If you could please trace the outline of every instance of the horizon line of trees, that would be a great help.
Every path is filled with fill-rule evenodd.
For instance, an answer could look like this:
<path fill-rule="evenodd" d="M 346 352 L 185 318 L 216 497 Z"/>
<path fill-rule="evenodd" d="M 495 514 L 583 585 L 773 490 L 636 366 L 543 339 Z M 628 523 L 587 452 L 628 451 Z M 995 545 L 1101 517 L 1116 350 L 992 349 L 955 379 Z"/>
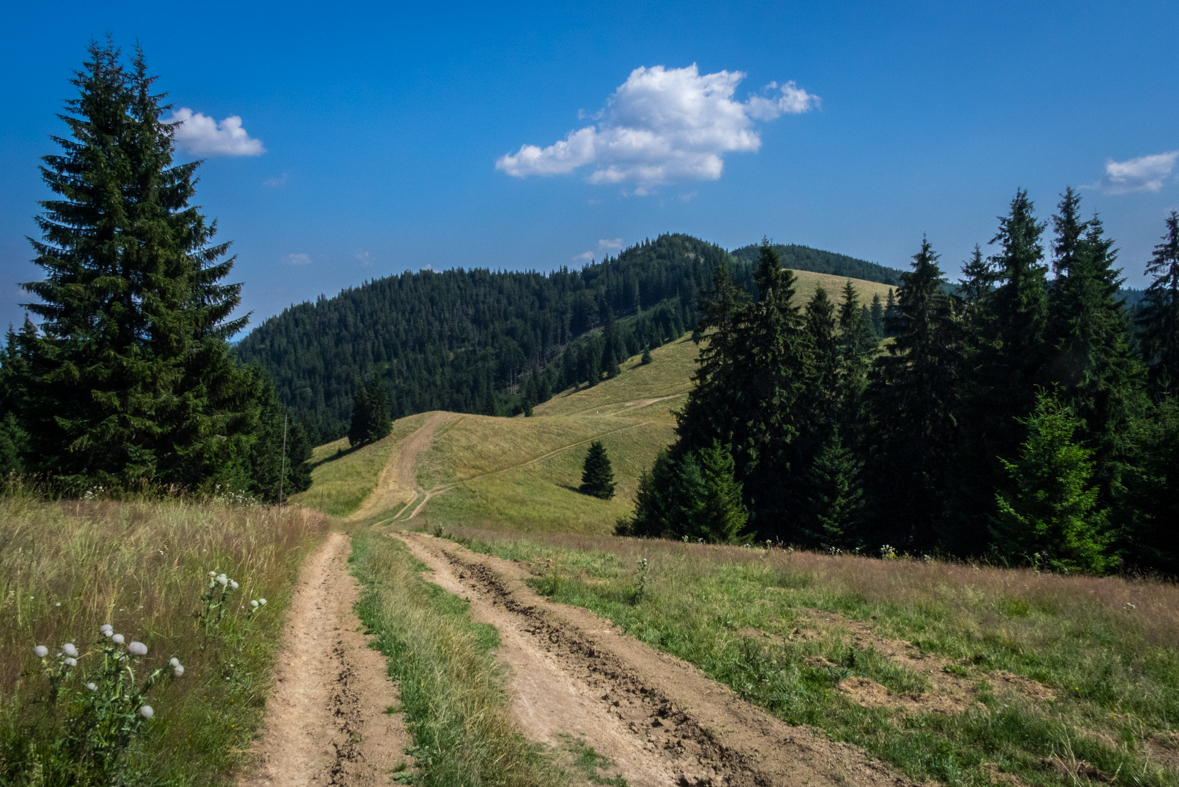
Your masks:
<path fill-rule="evenodd" d="M 619 524 L 619 532 L 644 536 L 701 537 L 710 540 L 768 539 L 822 549 L 889 549 L 967 557 L 980 556 L 1099 574 L 1127 566 L 1179 574 L 1179 215 L 1173 212 L 1145 273 L 1153 280 L 1131 313 L 1120 296 L 1121 272 L 1099 217 L 1081 218 L 1079 195 L 1069 187 L 1061 197 L 1049 241 L 1025 191 L 1018 191 L 992 240 L 999 250 L 986 258 L 977 246 L 957 287 L 949 286 L 928 241 L 924 240 L 897 292 L 896 309 L 885 322 L 893 340 L 880 350 L 849 286 L 841 309 L 820 289 L 803 309 L 793 304 L 794 276 L 767 241 L 760 249 L 754 296 L 721 266 L 699 303 L 697 382 L 677 420 L 677 440 L 642 479 L 634 519 Z M 728 502 L 705 519 L 690 512 L 703 499 Z"/>

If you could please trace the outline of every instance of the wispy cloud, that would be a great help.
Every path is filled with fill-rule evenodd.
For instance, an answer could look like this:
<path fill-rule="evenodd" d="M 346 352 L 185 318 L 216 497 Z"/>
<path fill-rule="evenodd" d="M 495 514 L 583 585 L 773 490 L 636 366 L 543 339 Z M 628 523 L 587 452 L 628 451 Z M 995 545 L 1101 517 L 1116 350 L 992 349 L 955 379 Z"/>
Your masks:
<path fill-rule="evenodd" d="M 1088 187 L 1098 189 L 1110 194 L 1121 194 L 1145 191 L 1152 192 L 1157 191 L 1163 186 L 1163 181 L 1171 175 L 1179 158 L 1179 150 L 1140 157 L 1121 162 L 1110 159 L 1106 161 L 1103 179 Z"/>
<path fill-rule="evenodd" d="M 634 194 L 644 195 L 660 184 L 689 180 L 716 180 L 723 173 L 723 156 L 730 152 L 755 152 L 761 145 L 760 135 L 753 127 L 753 120 L 769 121 L 783 114 L 800 114 L 819 106 L 819 98 L 790 82 L 783 85 L 773 83 L 744 103 L 732 98 L 745 73 L 724 71 L 702 75 L 695 64 L 686 68 L 668 69 L 662 66 L 636 68 L 608 100 L 606 108 L 594 115 L 579 114 L 599 122 L 575 131 L 545 148 L 525 143 L 516 153 L 502 156 L 496 162 L 496 168 L 516 177 L 561 175 L 592 164 L 588 181 L 597 184 L 634 183 Z"/>
<path fill-rule="evenodd" d="M 262 185 L 271 188 L 277 188 L 283 186 L 287 183 L 288 177 L 284 172 L 281 176 L 273 177 L 267 179 L 263 181 Z"/>
<path fill-rule="evenodd" d="M 369 251 L 359 250 L 353 256 L 359 261 L 361 265 L 367 267 L 373 264 L 371 253 Z"/>
<path fill-rule="evenodd" d="M 622 248 L 623 244 L 623 238 L 617 238 L 615 239 L 600 239 L 598 242 L 598 248 L 601 250 L 617 250 Z"/>
<path fill-rule="evenodd" d="M 585 263 L 592 262 L 595 258 L 593 251 L 587 251 L 572 257 L 573 262 L 580 262 Z"/>
<path fill-rule="evenodd" d="M 293 253 L 288 255 L 285 260 L 286 264 L 293 266 L 303 266 L 311 263 L 311 259 L 308 254 L 302 253 Z"/>
<path fill-rule="evenodd" d="M 242 119 L 238 116 L 230 116 L 219 122 L 210 117 L 183 106 L 162 122 L 176 126 L 174 139 L 178 147 L 194 155 L 211 156 L 259 156 L 266 152 L 260 140 L 251 137 L 242 126 Z"/>

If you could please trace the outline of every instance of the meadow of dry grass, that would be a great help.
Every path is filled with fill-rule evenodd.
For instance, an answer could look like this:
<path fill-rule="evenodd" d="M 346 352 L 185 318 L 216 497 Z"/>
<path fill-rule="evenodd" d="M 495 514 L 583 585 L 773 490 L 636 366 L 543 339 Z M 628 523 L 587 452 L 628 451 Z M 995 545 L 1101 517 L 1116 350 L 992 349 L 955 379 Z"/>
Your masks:
<path fill-rule="evenodd" d="M 18 497 L 0 500 L 0 775 L 20 762 L 12 747 L 27 746 L 45 709 L 39 702 L 46 688 L 32 647 L 45 644 L 54 654 L 63 643 L 74 642 L 80 650 L 77 691 L 101 659 L 99 626 L 109 623 L 129 640 L 141 640 L 149 649 L 141 667 L 151 670 L 176 655 L 186 667 L 185 675 L 153 689 L 154 718 L 148 724 L 144 748 L 134 753 L 137 764 L 163 780 L 182 779 L 184 784 L 216 784 L 232 766 L 239 762 L 259 721 L 284 610 L 302 558 L 327 530 L 327 519 L 320 514 L 295 508 L 243 507 L 177 500 L 160 502 L 71 501 L 47 502 Z M 207 635 L 194 618 L 211 571 L 223 572 L 241 584 L 230 596 L 226 618 Z M 250 599 L 267 598 L 264 611 L 250 615 Z"/>

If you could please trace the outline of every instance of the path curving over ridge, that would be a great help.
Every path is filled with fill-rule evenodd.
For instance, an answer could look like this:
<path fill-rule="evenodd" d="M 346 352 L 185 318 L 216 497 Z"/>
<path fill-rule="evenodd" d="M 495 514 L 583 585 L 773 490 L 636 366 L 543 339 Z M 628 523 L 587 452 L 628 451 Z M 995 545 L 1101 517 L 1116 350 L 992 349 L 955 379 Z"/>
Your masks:
<path fill-rule="evenodd" d="M 460 414 L 449 412 L 437 412 L 431 416 L 393 451 L 379 477 L 376 487 L 349 519 L 361 520 L 398 507 L 398 516 L 418 498 L 426 494 L 416 483 L 416 469 L 418 456 L 430 448 L 437 430 L 446 424 L 464 417 Z"/>

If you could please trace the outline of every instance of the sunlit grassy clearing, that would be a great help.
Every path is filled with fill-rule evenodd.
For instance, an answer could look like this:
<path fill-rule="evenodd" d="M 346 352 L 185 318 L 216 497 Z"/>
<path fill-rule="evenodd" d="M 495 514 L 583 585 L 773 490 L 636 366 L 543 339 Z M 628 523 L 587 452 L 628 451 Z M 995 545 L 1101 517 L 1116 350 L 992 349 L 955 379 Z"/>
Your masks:
<path fill-rule="evenodd" d="M 419 428 L 432 413 L 421 413 L 394 421 L 389 437 L 332 459 L 338 450 L 347 448 L 346 438 L 315 449 L 312 460 L 323 462 L 312 470 L 312 487 L 306 491 L 291 497 L 291 503 L 308 506 L 335 516 L 346 516 L 356 511 L 376 487 L 381 473 L 393 452 L 401 442 Z"/>
<path fill-rule="evenodd" d="M 1100 779 L 1123 785 L 1176 785 L 1176 772 L 1158 764 L 1177 761 L 1174 732 L 1179 725 L 1179 587 L 1158 583 L 1035 574 L 1031 571 L 784 552 L 569 535 L 522 539 L 458 528 L 458 537 L 477 537 L 493 554 L 526 561 L 557 600 L 585 606 L 617 622 L 627 633 L 689 661 L 785 720 L 823 727 L 833 738 L 852 741 L 904 769 L 913 779 L 975 785 L 990 784 L 992 767 L 1015 774 L 1027 784 L 1073 784 L 1059 769 L 1082 759 L 1100 771 Z M 955 674 L 976 684 L 994 670 L 1005 670 L 1041 682 L 1056 692 L 1052 702 L 980 689 L 969 711 L 957 715 L 861 708 L 836 687 L 850 675 L 869 678 L 900 694 L 928 689 L 927 677 L 856 643 L 836 625 L 826 629 L 813 623 L 825 610 L 870 623 L 877 633 L 952 660 Z M 644 599 L 636 604 L 638 558 L 650 561 Z M 794 629 L 809 622 L 818 637 L 793 637 Z"/>
<path fill-rule="evenodd" d="M 0 757 L 0 770 L 19 761 L 9 747 L 23 748 L 28 735 L 35 735 L 43 709 L 36 703 L 46 690 L 31 651 L 35 643 L 48 646 L 53 654 L 64 642 L 73 641 L 81 652 L 79 671 L 95 669 L 93 650 L 102 623 L 149 646 L 145 667 L 166 665 L 170 656 L 178 656 L 187 669 L 184 676 L 159 687 L 150 696 L 156 714 L 146 728 L 145 745 L 131 763 L 167 783 L 219 784 L 227 771 L 241 763 L 260 720 L 283 615 L 301 560 L 327 529 L 323 516 L 294 509 L 240 508 L 212 504 L 84 501 L 49 503 L 19 499 L 0 501 L 0 687 Z M 207 643 L 192 617 L 211 570 L 225 573 L 240 583 L 219 634 Z M 269 601 L 262 614 L 247 616 L 249 600 L 264 597 Z"/>
<path fill-rule="evenodd" d="M 640 362 L 641 356 L 634 356 L 621 365 L 623 373 L 614 379 L 606 379 L 592 387 L 570 388 L 535 408 L 535 416 L 562 416 L 599 411 L 603 414 L 616 413 L 630 414 L 631 408 L 623 407 L 626 403 L 687 393 L 692 388 L 691 375 L 695 372 L 698 349 L 690 338 L 689 333 L 675 341 L 652 350 L 652 363 L 644 366 Z M 649 415 L 648 411 L 659 411 L 659 403 L 638 410 L 635 414 Z M 671 400 L 668 404 L 682 407 L 682 401 Z M 668 405 L 663 405 L 662 410 L 665 415 L 668 410 Z"/>
<path fill-rule="evenodd" d="M 843 303 L 843 289 L 849 279 L 845 277 L 807 271 L 793 271 L 796 278 L 794 303 L 803 308 L 820 286 L 824 288 L 831 299 L 837 306 Z M 886 300 L 888 289 L 896 289 L 889 285 L 857 279 L 851 279 L 861 305 L 870 305 L 874 294 L 878 294 L 882 302 Z"/>
<path fill-rule="evenodd" d="M 605 501 L 582 494 L 577 489 L 581 482 L 582 465 L 588 448 L 586 443 L 564 450 L 533 464 L 471 480 L 432 498 L 422 513 L 433 524 L 478 524 L 490 528 L 523 532 L 611 532 L 617 518 L 630 515 L 640 473 L 652 464 L 656 452 L 673 438 L 672 426 L 664 421 L 606 435 L 601 440 L 611 459 L 617 488 L 613 500 Z"/>

